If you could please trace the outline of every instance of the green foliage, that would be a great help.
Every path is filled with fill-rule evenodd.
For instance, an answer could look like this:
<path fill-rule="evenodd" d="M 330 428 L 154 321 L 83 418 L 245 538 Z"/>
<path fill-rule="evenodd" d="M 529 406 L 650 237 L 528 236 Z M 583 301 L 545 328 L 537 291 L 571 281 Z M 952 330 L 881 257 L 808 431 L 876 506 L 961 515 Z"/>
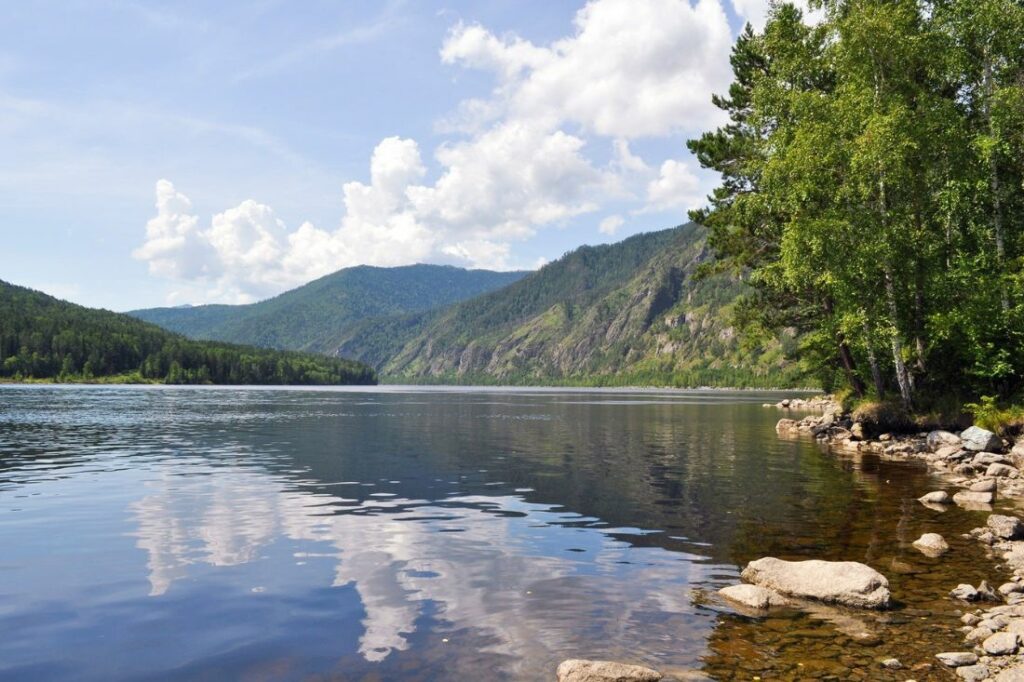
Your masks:
<path fill-rule="evenodd" d="M 827 388 L 847 386 L 856 398 L 899 396 L 904 408 L 923 408 L 950 394 L 960 401 L 988 393 L 1007 399 L 1024 392 L 1024 44 L 1024 4 L 1014 0 L 821 0 L 825 20 L 809 27 L 793 4 L 774 4 L 763 32 L 747 29 L 738 39 L 731 57 L 735 79 L 727 95 L 713 100 L 731 119 L 727 125 L 688 142 L 701 164 L 722 174 L 707 208 L 691 214 L 708 227 L 717 271 L 747 272 L 753 287 L 736 306 L 738 327 L 755 339 L 783 328 L 795 330 L 802 365 Z"/>
<path fill-rule="evenodd" d="M 705 229 L 692 223 L 675 229 L 638 235 L 612 245 L 582 247 L 503 289 L 437 311 L 365 321 L 341 339 L 338 353 L 375 365 L 389 381 L 439 383 L 584 385 L 589 386 L 684 386 L 784 387 L 805 385 L 809 382 L 786 355 L 796 347 L 791 333 L 772 333 L 755 342 L 740 343 L 729 325 L 735 300 L 747 287 L 736 277 L 724 272 L 701 278 L 693 276 L 706 259 Z"/>
<path fill-rule="evenodd" d="M 425 311 L 476 296 L 514 282 L 527 273 L 521 272 L 498 272 L 421 264 L 394 268 L 362 266 L 344 269 L 267 300 L 247 305 L 216 305 L 138 310 L 129 314 L 191 338 L 222 341 L 289 350 L 302 350 L 329 354 L 336 348 L 338 339 L 366 319 Z"/>
<path fill-rule="evenodd" d="M 0 282 L 0 377 L 12 380 L 36 380 L 122 382 L 206 383 L 229 384 L 368 384 L 377 381 L 374 372 L 364 365 L 351 361 L 292 352 L 281 352 L 220 343 L 192 341 L 126 315 L 86 308 L 61 301 L 36 291 Z"/>
<path fill-rule="evenodd" d="M 968 403 L 965 407 L 972 415 L 976 425 L 998 434 L 1007 435 L 1015 435 L 1020 433 L 1024 427 L 1024 407 L 1016 406 L 1000 407 L 996 398 L 992 396 L 982 396 L 977 403 Z"/>

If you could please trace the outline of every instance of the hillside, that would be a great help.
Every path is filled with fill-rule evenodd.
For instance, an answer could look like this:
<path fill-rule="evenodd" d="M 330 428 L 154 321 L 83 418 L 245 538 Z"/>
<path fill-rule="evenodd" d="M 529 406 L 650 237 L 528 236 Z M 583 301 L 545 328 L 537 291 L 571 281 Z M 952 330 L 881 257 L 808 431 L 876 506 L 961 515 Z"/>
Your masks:
<path fill-rule="evenodd" d="M 418 312 L 452 304 L 505 286 L 523 277 L 526 273 L 463 269 L 447 266 L 421 264 L 392 268 L 361 266 L 344 269 L 267 300 L 247 305 L 212 305 L 178 308 L 157 308 L 132 311 L 127 314 L 196 339 L 210 339 L 272 348 L 326 352 L 332 350 L 352 326 L 371 318 Z"/>
<path fill-rule="evenodd" d="M 705 229 L 690 223 L 674 229 L 638 235 L 612 245 L 582 247 L 505 288 L 441 310 L 366 321 L 342 338 L 333 352 L 374 365 L 388 380 L 500 383 L 552 383 L 674 385 L 780 386 L 798 384 L 797 369 L 783 358 L 785 347 L 796 344 L 791 336 L 783 334 L 763 348 L 744 349 L 728 322 L 730 309 L 745 285 L 722 275 L 695 280 L 695 269 L 708 258 Z"/>
<path fill-rule="evenodd" d="M 0 281 L 0 378 L 12 380 L 94 381 L 103 379 L 135 382 L 254 384 L 369 384 L 377 382 L 374 372 L 367 366 L 351 361 L 301 353 L 274 351 L 220 343 L 193 341 L 127 315 L 75 305 L 33 290 Z"/>

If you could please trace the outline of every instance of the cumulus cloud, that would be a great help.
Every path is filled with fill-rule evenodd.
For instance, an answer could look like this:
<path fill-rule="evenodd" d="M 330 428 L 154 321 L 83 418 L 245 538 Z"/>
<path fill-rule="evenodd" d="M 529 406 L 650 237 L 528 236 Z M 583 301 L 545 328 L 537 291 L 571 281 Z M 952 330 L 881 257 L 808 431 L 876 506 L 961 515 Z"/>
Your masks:
<path fill-rule="evenodd" d="M 729 82 L 728 54 L 733 38 L 723 7 L 717 0 L 700 0 L 692 5 L 686 0 L 594 0 L 578 12 L 574 20 L 575 34 L 542 48 L 517 37 L 497 37 L 478 25 L 458 25 L 452 30 L 441 51 L 442 62 L 494 71 L 500 80 L 494 96 L 507 102 L 507 106 L 515 117 L 571 122 L 597 134 L 627 138 L 668 134 L 674 131 L 701 128 L 720 120 L 720 113 L 710 104 L 710 92 L 721 91 Z"/>
<path fill-rule="evenodd" d="M 621 215 L 616 214 L 604 218 L 599 224 L 599 232 L 608 235 L 614 235 L 617 231 L 625 222 Z"/>
<path fill-rule="evenodd" d="M 673 138 L 672 147 L 682 146 L 682 135 L 719 124 L 721 114 L 710 103 L 710 93 L 725 91 L 730 80 L 728 58 L 733 36 L 722 4 L 714 0 L 591 0 L 576 14 L 570 34 L 549 44 L 537 44 L 513 34 L 497 35 L 481 25 L 460 23 L 452 28 L 440 48 L 442 63 L 492 73 L 495 85 L 488 97 L 461 101 L 454 116 L 439 126 L 450 137 L 433 151 L 429 169 L 415 140 L 392 137 L 382 140 L 371 153 L 368 182 L 352 181 L 342 187 L 343 216 L 337 226 L 325 229 L 307 222 L 290 232 L 269 207 L 252 200 L 216 215 L 202 227 L 187 198 L 164 179 L 157 184 L 157 214 L 146 226 L 147 241 L 134 253 L 157 275 L 179 281 L 192 294 L 205 286 L 205 300 L 252 300 L 347 266 L 363 263 L 388 266 L 427 261 L 496 268 L 516 267 L 513 244 L 619 201 L 632 213 L 678 210 L 700 203 L 700 182 L 684 162 L 672 160 L 652 165 L 631 150 L 630 141 L 640 138 Z M 605 218 L 598 227 L 603 234 L 614 234 L 625 222 L 618 215 Z"/>
<path fill-rule="evenodd" d="M 661 166 L 657 177 L 650 181 L 647 187 L 647 205 L 643 210 L 647 212 L 655 211 L 692 208 L 703 201 L 704 194 L 701 190 L 701 182 L 685 163 L 671 159 L 665 161 Z"/>

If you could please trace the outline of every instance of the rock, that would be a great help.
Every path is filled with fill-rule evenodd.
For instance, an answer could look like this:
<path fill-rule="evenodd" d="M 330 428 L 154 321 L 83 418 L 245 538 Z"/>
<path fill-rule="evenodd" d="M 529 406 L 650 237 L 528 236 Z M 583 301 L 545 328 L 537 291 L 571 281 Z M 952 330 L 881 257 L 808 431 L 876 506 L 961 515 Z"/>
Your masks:
<path fill-rule="evenodd" d="M 919 501 L 925 504 L 948 504 L 950 501 L 950 495 L 945 491 L 934 491 L 926 494 L 919 498 Z"/>
<path fill-rule="evenodd" d="M 1018 618 L 1010 621 L 1010 622 L 1006 627 L 1006 631 L 1018 634 L 1024 636 L 1024 618 Z"/>
<path fill-rule="evenodd" d="M 1007 464 L 1010 460 L 999 454 L 988 452 L 981 452 L 974 455 L 971 459 L 972 464 L 980 466 L 986 466 L 995 463 Z"/>
<path fill-rule="evenodd" d="M 995 682 L 1024 682 L 1024 668 L 1018 667 L 1014 667 L 1005 669 L 997 674 L 994 678 Z"/>
<path fill-rule="evenodd" d="M 789 432 L 798 430 L 798 422 L 792 419 L 784 419 L 786 418 L 778 420 L 776 427 L 776 432 Z"/>
<path fill-rule="evenodd" d="M 1015 593 L 1024 592 L 1024 586 L 1013 582 L 1009 582 L 1001 585 L 998 589 L 999 593 L 1005 596 Z"/>
<path fill-rule="evenodd" d="M 941 430 L 936 430 L 928 433 L 926 439 L 926 443 L 929 449 L 933 452 L 944 446 L 953 446 L 960 447 L 962 442 L 961 438 L 950 432 Z"/>
<path fill-rule="evenodd" d="M 957 599 L 970 602 L 977 601 L 979 597 L 978 591 L 972 586 L 968 584 L 960 584 L 950 592 L 950 596 Z"/>
<path fill-rule="evenodd" d="M 1017 469 L 1007 464 L 995 463 L 989 465 L 984 475 L 991 477 L 1015 477 L 1018 473 Z"/>
<path fill-rule="evenodd" d="M 856 562 L 832 562 L 819 560 L 785 561 L 770 556 L 749 563 L 740 576 L 746 581 L 776 591 L 784 595 L 864 608 L 884 608 L 890 605 L 890 593 L 887 580 L 883 575 L 866 565 Z"/>
<path fill-rule="evenodd" d="M 1008 540 L 1019 539 L 1024 536 L 1024 526 L 1018 518 L 1004 515 L 993 514 L 989 516 L 986 524 L 993 534 L 1000 538 Z"/>
<path fill-rule="evenodd" d="M 925 533 L 917 540 L 912 543 L 914 547 L 926 555 L 934 557 L 943 554 L 949 550 L 949 546 L 942 536 L 936 533 Z"/>
<path fill-rule="evenodd" d="M 954 494 L 953 501 L 957 504 L 969 508 L 975 505 L 990 505 L 994 500 L 994 494 L 989 492 L 981 492 L 961 491 Z"/>
<path fill-rule="evenodd" d="M 960 459 L 970 454 L 969 451 L 964 450 L 961 446 L 957 445 L 958 446 L 943 446 L 936 450 L 935 454 L 938 458 L 950 460 L 953 459 Z"/>
<path fill-rule="evenodd" d="M 721 596 L 728 600 L 749 608 L 763 610 L 771 607 L 784 605 L 787 601 L 774 591 L 754 585 L 746 584 L 738 584 L 718 590 Z"/>
<path fill-rule="evenodd" d="M 990 672 L 987 666 L 978 664 L 956 668 L 956 673 L 959 678 L 968 682 L 984 682 L 989 676 Z"/>
<path fill-rule="evenodd" d="M 982 580 L 979 584 L 976 589 L 979 599 L 987 601 L 1002 601 L 994 589 L 988 584 L 986 580 Z"/>
<path fill-rule="evenodd" d="M 974 451 L 992 451 L 1000 449 L 1002 444 L 999 438 L 992 432 L 976 426 L 972 426 L 961 433 L 960 437 L 966 449 Z"/>
<path fill-rule="evenodd" d="M 859 422 L 854 422 L 850 429 L 851 437 L 856 440 L 865 440 L 865 432 L 863 424 Z"/>
<path fill-rule="evenodd" d="M 969 490 L 973 492 L 986 492 L 995 493 L 997 489 L 997 481 L 993 478 L 988 478 L 976 482 L 970 485 Z"/>
<path fill-rule="evenodd" d="M 572 659 L 562 662 L 557 669 L 557 682 L 658 682 L 663 678 L 662 674 L 650 668 L 607 661 L 600 661 L 577 659 Z"/>
<path fill-rule="evenodd" d="M 1018 633 L 1000 632 L 989 637 L 982 643 L 982 647 L 985 652 L 991 655 L 1010 655 L 1016 653 L 1019 645 L 1019 637 Z"/>
<path fill-rule="evenodd" d="M 1015 444 L 1008 456 L 1011 461 L 1014 465 L 1019 467 L 1024 464 L 1024 438 L 1020 438 Z"/>
<path fill-rule="evenodd" d="M 887 669 L 894 670 L 902 669 L 903 667 L 902 663 L 898 659 L 894 658 L 890 658 L 884 660 L 880 662 L 881 666 Z"/>
<path fill-rule="evenodd" d="M 975 614 L 971 613 L 965 613 L 960 619 L 965 625 L 969 626 L 973 626 L 978 624 L 981 620 L 981 618 Z"/>
<path fill-rule="evenodd" d="M 972 643 L 976 643 L 984 641 L 995 633 L 995 631 L 989 628 L 980 625 L 972 629 L 965 635 L 965 641 Z"/>
<path fill-rule="evenodd" d="M 976 664 L 978 660 L 978 656 L 971 652 L 945 652 L 936 654 L 936 658 L 945 665 L 951 667 L 958 667 L 972 665 Z"/>

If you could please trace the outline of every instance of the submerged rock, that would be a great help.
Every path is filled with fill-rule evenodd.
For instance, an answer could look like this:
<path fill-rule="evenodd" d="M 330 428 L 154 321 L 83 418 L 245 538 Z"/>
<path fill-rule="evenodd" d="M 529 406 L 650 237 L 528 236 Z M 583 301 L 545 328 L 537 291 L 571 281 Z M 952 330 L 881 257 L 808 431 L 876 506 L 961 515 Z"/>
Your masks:
<path fill-rule="evenodd" d="M 949 545 L 942 536 L 936 533 L 925 533 L 917 540 L 912 543 L 914 547 L 923 553 L 929 556 L 939 556 L 949 550 Z"/>
<path fill-rule="evenodd" d="M 601 661 L 577 659 L 572 659 L 562 662 L 557 669 L 557 682 L 657 682 L 663 679 L 662 674 L 652 669 L 635 665 L 631 665 L 608 661 Z"/>
<path fill-rule="evenodd" d="M 1000 449 L 1002 445 L 1000 439 L 992 432 L 973 425 L 961 433 L 960 437 L 966 449 L 976 451 L 992 451 Z"/>
<path fill-rule="evenodd" d="M 783 605 L 787 602 L 782 596 L 771 590 L 756 585 L 746 584 L 738 584 L 718 590 L 721 596 L 728 600 L 749 608 L 761 610 Z"/>
<path fill-rule="evenodd" d="M 770 556 L 749 563 L 741 575 L 744 580 L 789 596 L 864 608 L 886 608 L 890 603 L 890 593 L 887 579 L 880 573 L 868 566 L 857 562 L 832 562 L 819 560 L 785 561 Z"/>

